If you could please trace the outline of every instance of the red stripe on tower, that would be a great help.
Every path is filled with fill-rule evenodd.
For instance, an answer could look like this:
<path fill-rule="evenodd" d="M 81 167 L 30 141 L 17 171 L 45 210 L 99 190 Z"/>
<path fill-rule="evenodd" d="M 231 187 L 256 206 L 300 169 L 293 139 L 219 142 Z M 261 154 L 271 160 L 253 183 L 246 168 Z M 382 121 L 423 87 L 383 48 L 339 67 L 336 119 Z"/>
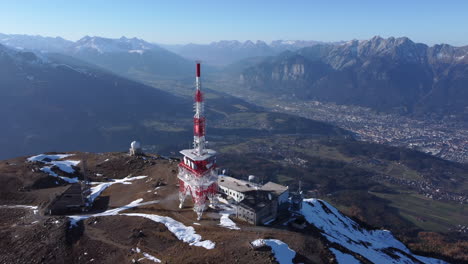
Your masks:
<path fill-rule="evenodd" d="M 205 135 L 205 118 L 203 117 L 199 118 L 194 118 L 194 135 L 198 137 L 206 136 Z"/>
<path fill-rule="evenodd" d="M 201 69 L 200 64 L 201 63 L 197 62 L 196 67 L 196 77 L 200 77 Z"/>
<path fill-rule="evenodd" d="M 203 100 L 202 92 L 199 90 L 197 90 L 195 96 L 195 101 L 198 102 L 202 102 Z"/>

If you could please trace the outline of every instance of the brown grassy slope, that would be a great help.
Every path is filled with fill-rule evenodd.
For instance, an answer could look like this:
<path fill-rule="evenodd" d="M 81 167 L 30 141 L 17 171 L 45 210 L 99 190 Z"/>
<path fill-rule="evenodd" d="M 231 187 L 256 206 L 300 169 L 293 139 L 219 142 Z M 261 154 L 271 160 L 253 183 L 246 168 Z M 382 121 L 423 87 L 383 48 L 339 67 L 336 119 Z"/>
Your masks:
<path fill-rule="evenodd" d="M 250 226 L 242 223 L 237 223 L 242 230 L 231 230 L 218 226 L 220 214 L 212 209 L 207 210 L 199 225 L 193 225 L 197 218 L 188 203 L 182 210 L 178 209 L 176 178 L 177 161 L 148 158 L 134 158 L 122 153 L 107 153 L 101 154 L 77 153 L 71 159 L 86 160 L 85 174 L 94 182 L 106 178 L 122 178 L 130 175 L 134 176 L 147 175 L 147 178 L 135 181 L 131 185 L 117 184 L 113 185 L 103 192 L 92 211 L 96 211 L 122 206 L 140 198 L 145 201 L 158 200 L 160 203 L 124 211 L 128 213 L 140 212 L 168 216 L 188 226 L 193 226 L 197 233 L 203 237 L 216 243 L 215 249 L 211 250 L 190 245 L 179 240 L 162 224 L 141 217 L 119 216 L 92 217 L 80 223 L 76 228 L 70 229 L 67 217 L 45 216 L 41 212 L 36 216 L 30 210 L 20 209 L 0 209 L 0 263 L 88 263 L 92 260 L 96 263 L 127 263 L 143 258 L 142 253 L 134 252 L 135 247 L 160 259 L 165 263 L 272 263 L 274 259 L 271 251 L 253 251 L 248 243 L 258 238 L 276 238 L 282 240 L 298 253 L 296 260 L 305 263 L 333 263 L 332 255 L 315 235 L 301 234 L 290 230 Z M 65 183 L 55 184 L 56 179 L 39 171 L 40 164 L 25 163 L 26 157 L 0 162 L 0 204 L 15 204 L 38 205 L 43 209 L 54 195 L 64 190 Z M 83 177 L 83 167 L 74 175 Z M 159 181 L 166 184 L 156 190 Z M 140 263 L 151 263 L 146 258 Z"/>

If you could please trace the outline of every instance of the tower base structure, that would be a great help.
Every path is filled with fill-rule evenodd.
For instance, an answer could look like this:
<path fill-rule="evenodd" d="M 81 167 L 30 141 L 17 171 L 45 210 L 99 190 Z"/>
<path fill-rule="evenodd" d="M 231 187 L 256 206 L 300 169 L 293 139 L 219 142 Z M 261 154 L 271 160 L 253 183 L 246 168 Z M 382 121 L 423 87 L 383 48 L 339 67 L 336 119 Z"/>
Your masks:
<path fill-rule="evenodd" d="M 194 204 L 193 208 L 197 215 L 197 219 L 200 220 L 204 211 L 208 202 L 214 207 L 216 204 L 216 196 L 218 188 L 217 181 L 218 176 L 215 169 L 216 160 L 215 151 L 209 149 L 205 149 L 205 155 L 196 155 L 196 149 L 181 150 L 181 153 L 185 156 L 179 165 L 179 171 L 178 175 L 179 185 L 179 199 L 180 203 L 179 208 L 182 208 L 187 196 L 191 196 Z"/>

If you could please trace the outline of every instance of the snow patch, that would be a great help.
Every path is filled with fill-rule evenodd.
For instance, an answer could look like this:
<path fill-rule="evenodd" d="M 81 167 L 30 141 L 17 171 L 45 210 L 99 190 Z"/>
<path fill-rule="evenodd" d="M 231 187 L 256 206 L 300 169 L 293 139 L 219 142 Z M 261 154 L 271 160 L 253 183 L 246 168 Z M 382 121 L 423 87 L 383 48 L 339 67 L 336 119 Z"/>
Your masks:
<path fill-rule="evenodd" d="M 38 209 L 38 206 L 22 205 L 0 205 L 0 208 L 17 208 L 30 209 L 34 210 Z"/>
<path fill-rule="evenodd" d="M 262 239 L 258 239 L 250 243 L 255 247 L 261 247 L 265 245 L 264 240 Z"/>
<path fill-rule="evenodd" d="M 150 214 L 136 213 L 121 214 L 123 215 L 130 216 L 137 216 L 146 218 L 151 220 L 155 222 L 164 224 L 168 229 L 171 232 L 180 240 L 191 245 L 202 247 L 208 249 L 212 249 L 215 247 L 215 243 L 209 240 L 202 241 L 202 237 L 196 233 L 193 227 L 189 226 L 188 227 L 181 223 L 169 217 Z"/>
<path fill-rule="evenodd" d="M 132 53 L 137 53 L 141 55 L 144 53 L 144 50 L 130 50 L 127 52 Z"/>
<path fill-rule="evenodd" d="M 75 172 L 73 166 L 77 166 L 80 162 L 75 160 L 65 160 L 59 161 L 59 159 L 63 159 L 75 155 L 73 154 L 54 154 L 50 155 L 44 154 L 38 154 L 40 155 L 33 156 L 27 159 L 28 162 L 40 162 L 46 165 L 39 170 L 43 171 L 51 176 L 60 178 L 65 181 L 69 183 L 74 183 L 79 182 L 78 178 L 72 178 L 61 176 L 56 173 L 52 171 L 52 168 L 57 168 L 62 171 L 66 173 L 70 173 L 71 174 Z"/>
<path fill-rule="evenodd" d="M 106 189 L 112 185 L 115 184 L 131 184 L 131 180 L 132 181 L 145 178 L 148 176 L 137 176 L 133 177 L 128 177 L 121 179 L 116 179 L 112 180 L 109 182 L 92 182 L 89 184 L 93 185 L 97 185 L 95 186 L 90 188 L 91 193 L 88 196 L 88 203 L 92 204 L 97 197 Z"/>
<path fill-rule="evenodd" d="M 118 215 L 121 211 L 129 209 L 140 206 L 158 203 L 160 201 L 150 201 L 142 203 L 143 199 L 140 198 L 132 202 L 127 205 L 113 209 L 110 209 L 106 211 L 99 213 L 96 214 L 82 215 L 66 216 L 71 219 L 70 223 L 70 227 L 72 227 L 76 226 L 78 222 L 86 219 L 92 217 L 107 216 Z"/>
<path fill-rule="evenodd" d="M 145 205 L 152 204 L 160 202 L 158 201 L 141 202 L 144 200 L 140 198 L 140 199 L 134 201 L 127 205 L 113 209 L 108 210 L 100 213 L 87 215 L 80 215 L 68 216 L 70 219 L 70 228 L 76 226 L 78 222 L 86 219 L 91 217 L 110 216 L 117 215 L 130 216 L 134 216 L 143 217 L 151 220 L 155 222 L 164 224 L 168 229 L 171 232 L 180 240 L 191 245 L 203 247 L 207 249 L 212 249 L 215 247 L 215 243 L 209 240 L 202 241 L 202 237 L 195 232 L 194 228 L 190 226 L 188 227 L 181 223 L 169 217 L 165 216 L 161 216 L 150 214 L 136 213 L 118 214 L 122 211 L 132 208 Z"/>
<path fill-rule="evenodd" d="M 52 170 L 53 166 L 46 166 L 40 169 L 40 170 L 50 175 L 51 176 L 60 178 L 65 181 L 69 183 L 75 183 L 79 182 L 78 178 L 76 177 L 72 178 L 64 176 L 60 176 L 54 172 Z"/>
<path fill-rule="evenodd" d="M 143 252 L 141 252 L 141 249 L 137 247 L 134 250 L 132 247 L 132 251 L 138 253 L 142 253 L 144 257 L 139 259 L 138 258 L 138 262 L 142 260 L 147 259 L 152 261 L 156 263 L 161 263 L 161 260 L 147 253 Z"/>
<path fill-rule="evenodd" d="M 152 261 L 156 263 L 161 263 L 161 260 L 147 253 L 143 252 L 144 258 L 141 258 L 137 260 L 140 261 L 144 259 L 147 259 Z"/>
<path fill-rule="evenodd" d="M 343 253 L 337 249 L 331 248 L 330 249 L 335 256 L 338 263 L 339 264 L 360 264 L 361 262 L 359 261 L 351 255 Z"/>
<path fill-rule="evenodd" d="M 221 216 L 219 225 L 226 228 L 234 230 L 239 230 L 240 228 L 236 225 L 237 224 L 228 217 L 230 216 L 228 215 L 235 214 L 235 208 L 232 207 L 227 205 L 220 205 L 218 206 L 224 210 L 220 212 Z"/>
<path fill-rule="evenodd" d="M 53 161 L 50 163 L 56 166 L 62 171 L 66 172 L 67 173 L 74 173 L 75 171 L 72 166 L 77 166 L 80 162 L 81 161 L 65 160 L 63 161 Z"/>
<path fill-rule="evenodd" d="M 293 260 L 296 254 L 295 250 L 290 249 L 288 245 L 280 240 L 274 239 L 258 239 L 250 243 L 255 247 L 260 247 L 265 245 L 270 246 L 275 257 L 277 261 L 281 264 L 293 264 L 292 260 Z"/>
<path fill-rule="evenodd" d="M 366 258 L 371 262 L 384 264 L 389 263 L 415 263 L 412 259 L 402 254 L 398 254 L 399 258 L 395 258 L 390 254 L 385 253 L 384 249 L 397 253 L 400 251 L 417 258 L 420 256 L 413 255 L 407 247 L 393 236 L 389 230 L 368 230 L 361 227 L 355 222 L 349 218 L 345 216 L 335 208 L 323 200 L 313 199 L 304 199 L 303 205 L 301 212 L 309 223 L 314 225 L 321 230 L 324 237 L 331 242 L 339 244 L 351 251 L 361 255 Z M 446 262 L 440 260 L 428 258 L 424 258 L 425 263 L 435 263 L 442 264 Z"/>
<path fill-rule="evenodd" d="M 426 264 L 449 264 L 446 262 L 438 259 L 427 257 L 415 255 L 412 255 L 416 258 L 422 262 Z"/>
<path fill-rule="evenodd" d="M 32 162 L 38 161 L 40 162 L 47 163 L 43 160 L 47 159 L 54 160 L 62 159 L 71 156 L 75 155 L 73 154 L 54 154 L 50 155 L 44 154 L 38 154 L 40 155 L 33 156 L 27 159 L 27 161 Z"/>

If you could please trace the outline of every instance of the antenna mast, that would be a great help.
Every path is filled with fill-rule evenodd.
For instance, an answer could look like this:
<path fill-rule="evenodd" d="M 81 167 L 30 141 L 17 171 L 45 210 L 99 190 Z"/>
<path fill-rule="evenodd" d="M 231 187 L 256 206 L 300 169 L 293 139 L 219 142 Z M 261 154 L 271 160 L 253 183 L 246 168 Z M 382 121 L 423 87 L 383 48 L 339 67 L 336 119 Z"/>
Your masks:
<path fill-rule="evenodd" d="M 194 141 L 193 145 L 197 155 L 202 156 L 205 151 L 205 144 L 206 146 L 205 136 L 206 120 L 204 114 L 204 108 L 203 95 L 201 89 L 201 83 L 200 79 L 201 71 L 200 63 L 198 60 L 196 63 L 196 83 L 195 102 L 194 107 L 195 111 L 194 120 Z"/>

